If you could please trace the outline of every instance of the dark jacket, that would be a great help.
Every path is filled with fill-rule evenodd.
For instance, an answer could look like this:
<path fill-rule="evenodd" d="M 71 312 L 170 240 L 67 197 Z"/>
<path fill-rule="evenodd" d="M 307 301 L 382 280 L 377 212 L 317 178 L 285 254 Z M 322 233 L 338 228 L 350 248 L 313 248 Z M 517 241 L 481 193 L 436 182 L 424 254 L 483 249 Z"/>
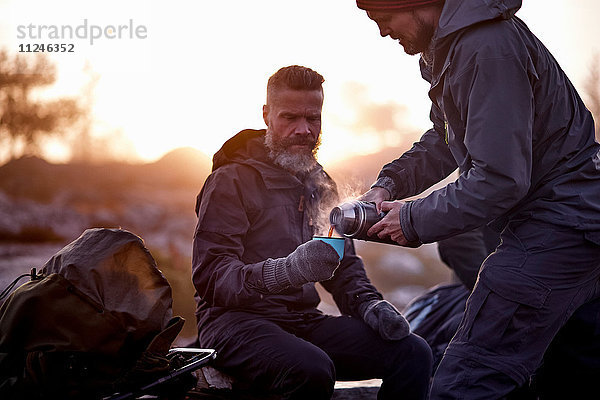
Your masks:
<path fill-rule="evenodd" d="M 213 171 L 206 181 L 197 199 L 196 210 L 198 218 L 193 247 L 193 282 L 196 289 L 197 312 L 200 330 L 220 327 L 217 317 L 231 310 L 241 310 L 277 321 L 292 322 L 321 313 L 315 308 L 321 300 L 312 282 L 300 288 L 291 288 L 279 294 L 268 293 L 262 280 L 262 270 L 265 260 L 287 256 L 299 245 L 311 239 L 316 229 L 319 205 L 323 208 L 325 220 L 335 202 L 335 184 L 319 165 L 302 181 L 269 161 L 263 141 L 265 130 L 244 130 L 228 140 L 213 157 Z M 358 304 L 365 300 L 382 298 L 367 278 L 362 261 L 355 253 L 352 241 L 346 240 L 345 255 L 332 280 L 321 283 L 332 295 L 342 313 L 357 316 Z"/>
<path fill-rule="evenodd" d="M 458 167 L 462 173 L 456 181 L 426 197 L 408 203 L 401 213 L 401 223 L 408 241 L 434 242 L 488 223 L 500 230 L 510 218 L 532 218 L 589 232 L 596 236 L 600 230 L 600 146 L 595 141 L 593 120 L 573 86 L 550 53 L 515 14 L 521 5 L 521 0 L 446 0 L 434 39 L 433 64 L 428 66 L 421 60 L 422 75 L 431 85 L 429 95 L 432 101 L 431 117 L 434 126 L 404 156 L 383 167 L 379 178 L 387 177 L 394 181 L 392 189 L 394 197 L 400 199 L 415 195 L 447 176 Z"/>

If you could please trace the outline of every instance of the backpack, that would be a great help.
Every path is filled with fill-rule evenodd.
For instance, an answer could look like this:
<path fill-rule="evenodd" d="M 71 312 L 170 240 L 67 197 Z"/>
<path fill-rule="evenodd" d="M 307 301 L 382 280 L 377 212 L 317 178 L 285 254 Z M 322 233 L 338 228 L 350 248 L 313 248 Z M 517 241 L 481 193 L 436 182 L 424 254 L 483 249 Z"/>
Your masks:
<path fill-rule="evenodd" d="M 461 283 L 437 285 L 411 301 L 402 312 L 411 326 L 411 331 L 425 339 L 432 349 L 434 361 L 434 372 L 441 359 L 447 346 L 457 329 L 462 317 L 470 291 Z"/>
<path fill-rule="evenodd" d="M 0 307 L 0 399 L 60 398 L 65 399 L 96 399 L 117 392 L 126 392 L 165 373 L 172 366 L 168 356 L 169 348 L 183 326 L 184 319 L 172 316 L 172 303 L 171 288 L 141 238 L 125 230 L 97 228 L 86 230 L 81 236 L 58 252 L 46 263 L 39 276 L 32 272 L 32 279 L 15 290 Z"/>

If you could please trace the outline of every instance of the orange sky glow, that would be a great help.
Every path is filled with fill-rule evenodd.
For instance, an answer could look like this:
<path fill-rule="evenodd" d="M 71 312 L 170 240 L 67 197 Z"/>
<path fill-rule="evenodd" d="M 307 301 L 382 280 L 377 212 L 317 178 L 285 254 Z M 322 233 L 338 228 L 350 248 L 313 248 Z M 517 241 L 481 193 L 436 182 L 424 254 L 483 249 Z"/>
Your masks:
<path fill-rule="evenodd" d="M 413 141 L 429 126 L 427 84 L 420 79 L 417 57 L 406 56 L 396 41 L 381 38 L 374 23 L 349 0 L 290 0 L 170 1 L 150 1 L 0 0 L 0 46 L 15 55 L 20 45 L 40 43 L 39 35 L 55 34 L 44 42 L 74 44 L 74 52 L 48 54 L 58 69 L 58 82 L 44 94 L 50 96 L 78 94 L 90 79 L 85 67 L 98 77 L 93 98 L 93 134 L 98 136 L 119 133 L 131 161 L 153 161 L 176 147 L 191 146 L 211 156 L 225 140 L 243 128 L 264 128 L 261 113 L 267 78 L 280 67 L 292 64 L 309 66 L 325 76 L 325 101 L 323 119 L 323 137 L 319 160 L 324 164 L 398 144 L 409 135 Z M 583 87 L 591 63 L 600 61 L 600 23 L 600 3 L 596 0 L 525 0 L 519 15 L 553 53 L 585 99 Z M 66 161 L 69 156 L 68 149 L 56 140 L 45 147 L 45 156 L 52 161 Z M 367 111 L 393 117 L 387 121 L 365 121 Z M 0 164 L 8 157 L 0 151 Z"/>

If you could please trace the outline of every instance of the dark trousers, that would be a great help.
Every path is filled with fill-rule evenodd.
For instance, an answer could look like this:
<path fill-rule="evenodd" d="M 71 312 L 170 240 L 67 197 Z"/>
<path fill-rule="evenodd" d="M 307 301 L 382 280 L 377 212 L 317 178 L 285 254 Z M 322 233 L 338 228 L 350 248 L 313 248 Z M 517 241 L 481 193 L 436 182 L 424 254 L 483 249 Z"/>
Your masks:
<path fill-rule="evenodd" d="M 215 348 L 218 353 L 215 366 L 235 378 L 238 388 L 260 393 L 278 394 L 287 399 L 328 399 L 332 396 L 335 380 L 358 380 L 379 378 L 383 380 L 377 399 L 426 399 L 432 366 L 432 357 L 428 344 L 421 338 L 413 334 L 401 341 L 385 341 L 362 321 L 348 316 L 337 317 L 321 315 L 313 316 L 302 322 L 281 324 L 250 314 L 231 312 L 221 318 L 237 321 L 220 332 L 211 334 L 210 343 L 200 342 L 202 346 Z"/>
<path fill-rule="evenodd" d="M 542 400 L 559 399 L 582 399 L 589 398 L 590 393 L 597 393 L 600 386 L 598 380 L 600 376 L 600 298 L 585 304 L 578 309 L 556 336 L 544 356 L 543 366 L 536 372 L 532 387 Z"/>
<path fill-rule="evenodd" d="M 532 220 L 511 222 L 503 232 L 500 246 L 483 263 L 476 285 L 468 300 L 464 315 L 456 334 L 450 343 L 435 374 L 431 392 L 431 399 L 502 399 L 516 388 L 525 384 L 540 365 L 544 354 L 557 333 L 575 311 L 583 304 L 597 298 L 599 294 L 598 281 L 600 277 L 600 245 L 592 241 L 582 232 Z"/>

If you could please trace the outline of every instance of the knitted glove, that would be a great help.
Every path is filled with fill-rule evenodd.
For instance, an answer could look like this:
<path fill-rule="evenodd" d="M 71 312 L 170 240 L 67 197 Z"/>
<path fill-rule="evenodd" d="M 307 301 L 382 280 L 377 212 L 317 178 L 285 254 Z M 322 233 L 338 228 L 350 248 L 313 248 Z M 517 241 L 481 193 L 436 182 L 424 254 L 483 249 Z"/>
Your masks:
<path fill-rule="evenodd" d="M 339 255 L 331 245 L 319 240 L 311 240 L 299 246 L 291 253 L 287 257 L 266 260 L 263 266 L 263 279 L 266 287 L 269 292 L 276 293 L 280 292 L 291 286 L 297 288 L 308 282 L 317 282 L 330 279 L 339 265 Z"/>
<path fill-rule="evenodd" d="M 366 324 L 370 326 L 374 331 L 378 332 L 381 337 L 386 340 L 399 340 L 404 338 L 410 334 L 410 327 L 408 322 L 396 308 L 394 305 L 385 300 L 372 300 L 362 303 L 359 307 L 359 312 Z"/>

